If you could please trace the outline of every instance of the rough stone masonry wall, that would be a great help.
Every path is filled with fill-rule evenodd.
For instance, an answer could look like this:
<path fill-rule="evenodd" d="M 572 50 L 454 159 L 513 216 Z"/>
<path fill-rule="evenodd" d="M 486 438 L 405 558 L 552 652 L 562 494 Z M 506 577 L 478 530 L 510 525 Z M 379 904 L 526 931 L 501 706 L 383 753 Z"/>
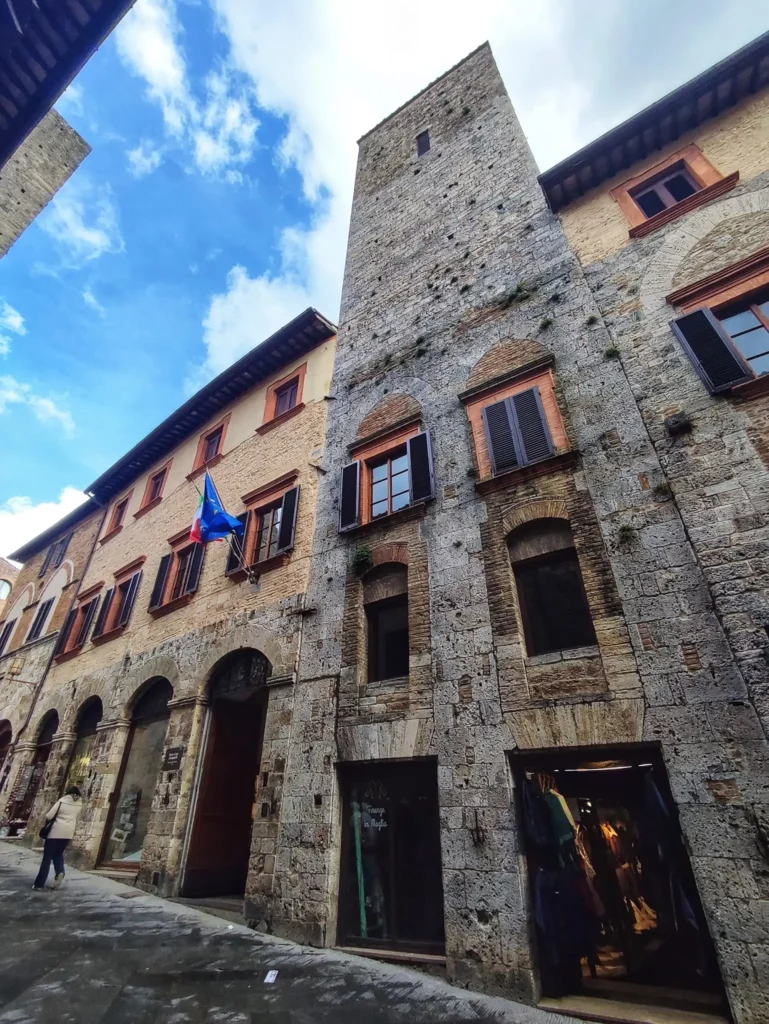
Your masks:
<path fill-rule="evenodd" d="M 281 933 L 320 943 L 335 942 L 340 816 L 334 761 L 431 755 L 437 757 L 448 968 L 452 978 L 531 1000 L 537 995 L 524 864 L 516 828 L 506 752 L 516 747 L 500 705 L 499 656 L 492 634 L 482 535 L 489 514 L 468 471 L 474 464 L 466 413 L 457 398 L 479 358 L 506 338 L 538 339 L 553 352 L 570 431 L 581 454 L 580 486 L 589 496 L 620 602 L 633 650 L 622 654 L 642 679 L 643 707 L 627 738 L 660 742 L 739 1024 L 766 1019 L 765 1002 L 754 969 L 768 948 L 756 895 L 767 890 L 754 830 L 744 806 L 766 804 L 766 745 L 745 685 L 711 605 L 708 590 L 674 503 L 657 499 L 649 485 L 664 478 L 622 366 L 602 358 L 611 337 L 595 318 L 596 306 L 556 219 L 547 211 L 531 157 L 487 46 L 483 47 L 361 140 L 337 355 L 308 605 L 314 612 L 305 625 L 272 899 L 272 928 Z M 433 716 L 430 729 L 415 730 L 408 709 L 334 723 L 334 702 L 344 661 L 343 628 L 348 567 L 358 536 L 337 534 L 339 475 L 360 422 L 387 394 L 410 394 L 424 409 L 424 425 L 433 431 L 437 497 L 417 526 L 427 550 L 432 642 Z M 620 738 L 603 716 L 603 701 L 583 700 L 576 744 L 612 743 Z M 540 748 L 562 744 L 555 696 L 532 713 L 532 735 Z M 415 137 L 429 127 L 433 148 L 417 159 Z M 477 815 L 489 838 L 474 846 L 469 830 Z M 619 545 L 616 531 L 634 525 L 634 544 Z M 738 807 L 722 804 L 723 789 L 741 794 Z M 509 494 L 511 507 L 529 500 L 524 487 Z M 513 290 L 523 280 L 530 297 L 518 302 Z"/>
<path fill-rule="evenodd" d="M 4 256 L 13 244 L 41 212 L 91 151 L 91 147 L 56 111 L 51 109 L 0 171 L 0 257 Z"/>

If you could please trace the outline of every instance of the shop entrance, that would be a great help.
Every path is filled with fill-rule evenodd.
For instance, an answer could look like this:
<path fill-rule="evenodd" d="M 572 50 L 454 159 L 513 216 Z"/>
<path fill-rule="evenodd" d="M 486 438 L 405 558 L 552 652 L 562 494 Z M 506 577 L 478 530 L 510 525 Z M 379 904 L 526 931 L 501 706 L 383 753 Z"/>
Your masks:
<path fill-rule="evenodd" d="M 343 825 L 339 917 L 339 941 L 340 945 L 437 954 L 445 953 L 444 918 L 436 762 L 428 761 L 373 763 L 339 766 L 343 797 Z"/>
<path fill-rule="evenodd" d="M 9 836 L 23 835 L 39 788 L 42 780 L 51 751 L 53 738 L 59 727 L 59 718 L 56 710 L 51 710 L 44 717 L 39 730 L 31 763 L 20 772 L 13 791 L 9 811 Z"/>
<path fill-rule="evenodd" d="M 120 868 L 136 868 L 140 863 L 149 823 L 152 805 L 161 765 L 169 718 L 168 704 L 173 695 L 173 688 L 166 678 L 158 678 L 151 683 L 135 704 L 131 717 L 131 726 L 116 788 L 112 800 L 109 819 L 100 859 L 101 863 Z"/>
<path fill-rule="evenodd" d="M 587 996 L 710 1012 L 723 1010 L 726 1005 L 716 959 L 680 831 L 676 809 L 659 752 L 654 748 L 597 749 L 571 753 L 515 756 L 514 760 L 528 866 L 531 906 L 537 940 L 539 973 L 544 997 Z"/>
<path fill-rule="evenodd" d="M 260 764 L 267 700 L 266 680 L 270 669 L 268 660 L 257 650 L 243 650 L 230 655 L 213 676 L 204 757 L 182 891 L 184 897 L 242 897 L 245 892 L 254 819 L 256 781 Z"/>

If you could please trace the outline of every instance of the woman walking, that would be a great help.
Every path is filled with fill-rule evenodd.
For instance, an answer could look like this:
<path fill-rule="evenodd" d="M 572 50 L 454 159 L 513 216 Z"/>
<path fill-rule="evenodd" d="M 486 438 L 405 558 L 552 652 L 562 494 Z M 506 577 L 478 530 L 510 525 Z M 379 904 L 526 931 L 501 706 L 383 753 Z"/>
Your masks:
<path fill-rule="evenodd" d="M 44 890 L 52 862 L 55 870 L 54 889 L 58 888 L 64 880 L 65 873 L 64 864 L 64 852 L 74 835 L 77 819 L 81 809 L 80 804 L 81 793 L 77 786 L 70 786 L 63 797 L 58 800 L 49 810 L 46 815 L 46 823 L 41 831 L 44 841 L 44 848 L 42 862 L 33 886 L 34 890 Z"/>

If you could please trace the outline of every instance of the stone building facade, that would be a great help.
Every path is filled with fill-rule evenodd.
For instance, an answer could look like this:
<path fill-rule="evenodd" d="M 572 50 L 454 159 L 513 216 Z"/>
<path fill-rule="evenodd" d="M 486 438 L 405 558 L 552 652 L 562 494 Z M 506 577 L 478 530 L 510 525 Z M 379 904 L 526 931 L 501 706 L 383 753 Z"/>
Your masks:
<path fill-rule="evenodd" d="M 757 437 L 750 443 L 747 406 L 709 398 L 661 318 L 663 293 L 700 273 L 699 244 L 709 233 L 728 249 L 731 228 L 718 227 L 735 202 L 733 228 L 759 204 L 762 167 L 736 192 L 641 243 L 613 244 L 585 211 L 578 231 L 552 213 L 488 45 L 484 45 L 361 139 L 311 573 L 277 833 L 264 823 L 270 851 L 249 881 L 246 913 L 263 927 L 314 944 L 354 946 L 445 965 L 449 978 L 532 1003 L 553 992 L 552 954 L 539 931 L 546 883 L 527 793 L 543 800 L 554 777 L 572 795 L 580 778 L 600 797 L 568 802 L 590 829 L 611 780 L 617 807 L 634 804 L 624 777 L 657 796 L 693 931 L 668 949 L 700 957 L 683 988 L 705 987 L 714 1007 L 725 994 L 739 1024 L 768 1020 L 766 886 L 767 738 L 761 719 L 765 665 L 759 632 L 761 601 L 740 558 L 723 557 L 732 529 L 761 570 L 764 475 Z M 743 117 L 757 127 L 763 116 L 764 92 L 725 116 L 724 133 L 746 152 L 755 138 L 728 120 Z M 694 413 L 698 424 L 684 443 L 666 439 L 664 419 L 679 411 Z M 641 313 L 652 294 L 657 325 L 651 332 Z M 677 273 L 680 248 L 692 249 L 685 272 Z M 617 217 L 599 190 L 592 201 Z M 745 461 L 745 484 L 732 482 Z"/>
<path fill-rule="evenodd" d="M 334 326 L 309 309 L 215 379 L 88 488 L 105 510 L 88 569 L 79 581 L 75 603 L 59 631 L 56 651 L 27 729 L 30 762 L 39 746 L 53 744 L 29 819 L 28 842 L 37 834 L 40 816 L 68 784 L 79 784 L 85 801 L 70 855 L 73 863 L 119 871 L 155 893 L 176 894 L 242 896 L 249 864 L 253 818 L 262 802 L 279 805 L 310 558 L 334 348 Z M 226 509 L 246 524 L 245 542 L 190 543 L 190 531 L 206 473 L 210 474 Z"/>
<path fill-rule="evenodd" d="M 4 611 L 11 596 L 12 589 L 19 573 L 18 567 L 8 560 L 4 558 L 0 557 L 0 618 L 4 617 Z"/>
<path fill-rule="evenodd" d="M 33 745 L 29 741 L 29 720 L 52 659 L 58 634 L 68 615 L 76 592 L 86 571 L 104 512 L 95 501 L 87 501 L 42 534 L 12 553 L 12 558 L 25 564 L 15 577 L 11 595 L 3 607 L 0 622 L 0 807 L 4 807 L 3 819 L 21 823 L 25 819 L 40 782 L 40 770 L 34 774 Z"/>
<path fill-rule="evenodd" d="M 91 147 L 57 111 L 51 109 L 46 114 L 0 170 L 0 257 L 4 256 L 13 244 L 43 210 L 91 151 Z"/>

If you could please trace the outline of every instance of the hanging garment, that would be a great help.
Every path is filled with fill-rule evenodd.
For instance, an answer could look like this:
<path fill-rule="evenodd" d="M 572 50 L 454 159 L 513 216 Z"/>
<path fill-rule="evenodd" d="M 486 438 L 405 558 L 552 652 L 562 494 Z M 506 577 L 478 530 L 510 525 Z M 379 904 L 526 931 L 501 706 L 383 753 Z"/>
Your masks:
<path fill-rule="evenodd" d="M 564 800 L 560 794 L 550 791 L 544 795 L 544 800 L 550 815 L 550 825 L 556 844 L 561 845 L 572 842 L 575 837 L 575 826 Z"/>
<path fill-rule="evenodd" d="M 589 921 L 577 891 L 574 877 L 568 869 L 540 870 L 535 877 L 533 889 L 533 913 L 538 932 L 543 990 L 549 996 L 561 996 L 578 990 L 582 975 L 581 958 L 593 955 L 594 943 L 590 930 Z"/>

